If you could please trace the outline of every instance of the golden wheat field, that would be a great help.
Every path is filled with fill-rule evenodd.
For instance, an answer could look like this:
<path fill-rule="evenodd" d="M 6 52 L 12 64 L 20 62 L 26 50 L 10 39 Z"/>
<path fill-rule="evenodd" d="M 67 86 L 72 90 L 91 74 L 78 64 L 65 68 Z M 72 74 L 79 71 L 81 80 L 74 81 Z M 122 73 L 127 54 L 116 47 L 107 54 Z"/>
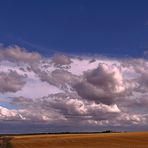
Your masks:
<path fill-rule="evenodd" d="M 114 133 L 94 134 L 67 134 L 47 135 L 19 136 L 15 136 L 10 138 L 9 144 L 6 144 L 6 147 L 11 148 L 148 148 L 148 132 L 141 132 L 137 133 L 132 132 L 134 133 Z"/>

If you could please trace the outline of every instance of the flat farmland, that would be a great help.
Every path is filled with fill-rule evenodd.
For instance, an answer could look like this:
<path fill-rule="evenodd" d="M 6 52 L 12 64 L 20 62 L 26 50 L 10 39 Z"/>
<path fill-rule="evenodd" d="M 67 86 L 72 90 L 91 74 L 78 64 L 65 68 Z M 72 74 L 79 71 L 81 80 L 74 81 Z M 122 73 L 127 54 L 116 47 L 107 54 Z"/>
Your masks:
<path fill-rule="evenodd" d="M 9 144 L 4 144 L 9 146 L 6 147 L 13 148 L 148 148 L 148 132 L 133 132 L 131 133 L 108 133 L 88 134 L 67 134 L 39 135 L 12 136 L 11 139 L 9 136 Z"/>

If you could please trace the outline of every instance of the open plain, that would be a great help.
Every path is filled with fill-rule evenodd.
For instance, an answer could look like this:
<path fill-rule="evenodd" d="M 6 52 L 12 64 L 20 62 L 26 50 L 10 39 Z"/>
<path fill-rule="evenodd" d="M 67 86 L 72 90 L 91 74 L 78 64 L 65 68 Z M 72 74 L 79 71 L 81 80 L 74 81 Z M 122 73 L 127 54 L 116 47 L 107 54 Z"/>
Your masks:
<path fill-rule="evenodd" d="M 87 134 L 61 134 L 37 135 L 28 135 L 3 137 L 1 141 L 2 148 L 148 148 L 148 132 L 132 132 L 130 133 L 107 133 Z"/>

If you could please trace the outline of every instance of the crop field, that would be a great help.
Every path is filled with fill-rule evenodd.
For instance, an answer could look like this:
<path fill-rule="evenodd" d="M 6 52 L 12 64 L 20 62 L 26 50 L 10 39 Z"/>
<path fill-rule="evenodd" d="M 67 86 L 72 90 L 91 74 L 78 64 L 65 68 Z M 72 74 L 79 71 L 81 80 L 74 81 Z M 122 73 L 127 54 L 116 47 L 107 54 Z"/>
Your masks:
<path fill-rule="evenodd" d="M 108 133 L 88 134 L 70 134 L 42 135 L 13 136 L 6 137 L 6 136 L 0 139 L 1 147 L 4 148 L 148 148 L 148 132 L 135 132 L 132 133 Z"/>

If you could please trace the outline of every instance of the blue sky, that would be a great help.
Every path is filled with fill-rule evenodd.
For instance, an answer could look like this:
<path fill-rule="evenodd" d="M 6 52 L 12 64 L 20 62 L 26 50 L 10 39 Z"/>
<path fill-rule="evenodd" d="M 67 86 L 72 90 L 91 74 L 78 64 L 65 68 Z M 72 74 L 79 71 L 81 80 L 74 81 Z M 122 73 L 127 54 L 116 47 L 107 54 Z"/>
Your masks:
<path fill-rule="evenodd" d="M 53 51 L 57 50 L 56 51 L 72 53 L 92 53 L 103 54 L 113 56 L 142 56 L 144 51 L 147 50 L 148 46 L 147 39 L 148 41 L 148 0 L 139 1 L 141 0 L 127 0 L 123 1 L 115 0 L 105 0 L 101 1 L 95 0 L 62 0 L 43 0 L 45 1 L 37 0 L 26 1 L 12 0 L 6 0 L 0 2 L 0 42 L 6 45 L 15 44 L 28 48 L 31 50 L 37 50 L 44 54 L 49 54 Z"/>
<path fill-rule="evenodd" d="M 106 129 L 129 131 L 142 131 L 148 129 L 148 60 L 148 0 L 126 0 L 122 1 L 116 0 L 26 0 L 5 0 L 0 2 L 0 133 L 15 133 L 38 132 L 80 131 L 99 131 Z"/>

